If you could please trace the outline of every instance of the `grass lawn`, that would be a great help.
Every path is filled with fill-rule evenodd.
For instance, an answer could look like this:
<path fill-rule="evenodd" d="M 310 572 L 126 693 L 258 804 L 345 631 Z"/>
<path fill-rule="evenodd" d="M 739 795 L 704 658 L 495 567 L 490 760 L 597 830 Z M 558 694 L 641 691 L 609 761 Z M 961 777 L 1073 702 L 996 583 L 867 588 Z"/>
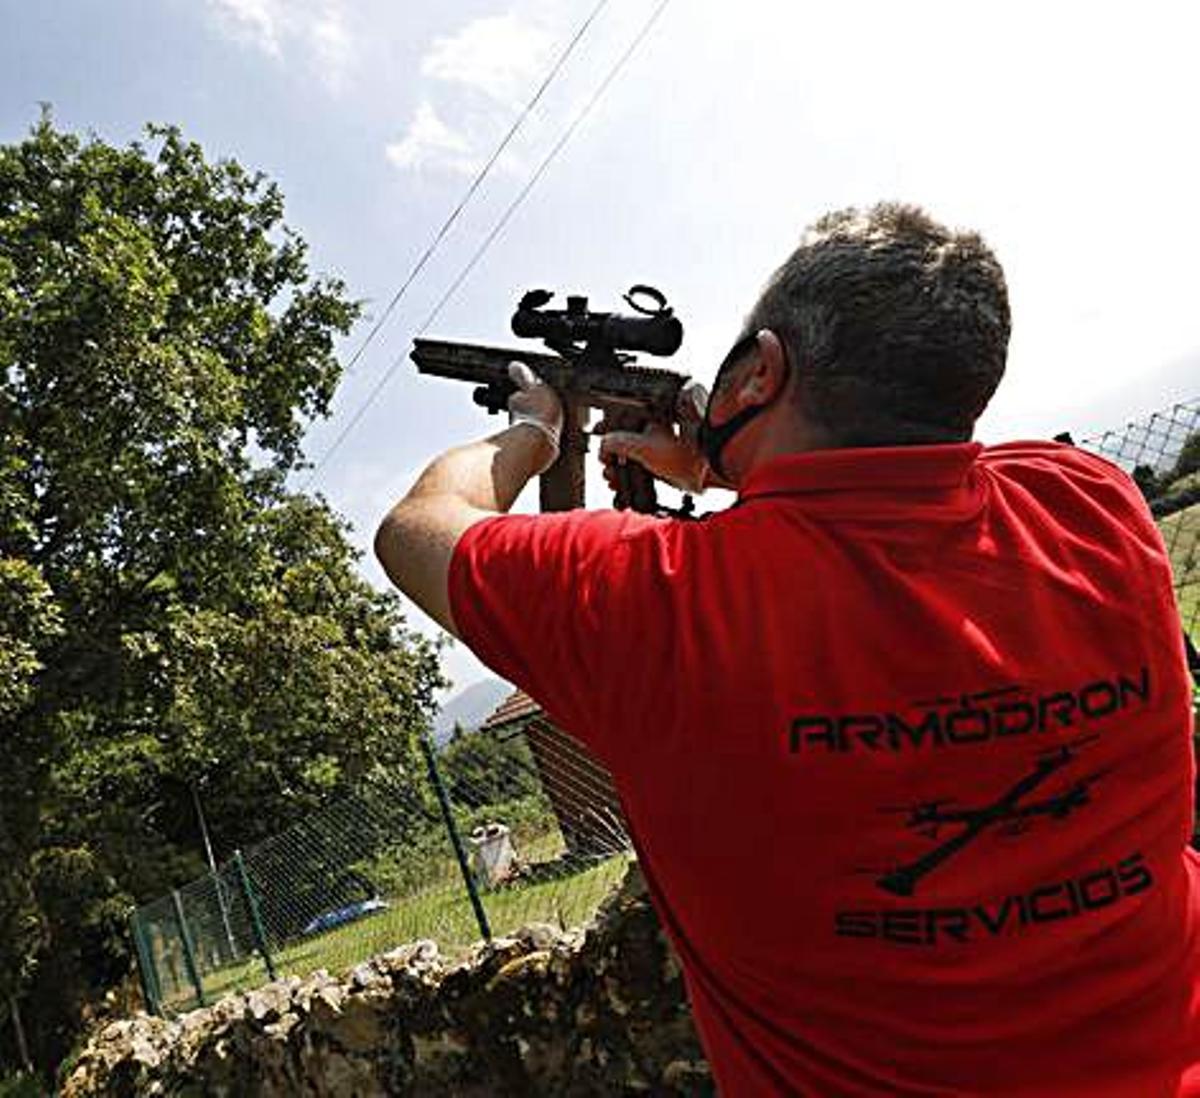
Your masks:
<path fill-rule="evenodd" d="M 449 863 L 443 876 L 418 893 L 389 898 L 390 908 L 355 922 L 281 947 L 273 957 L 278 975 L 305 976 L 321 967 L 337 974 L 375 955 L 419 939 L 434 939 L 444 957 L 456 958 L 482 937 L 456 864 Z M 500 937 L 530 922 L 548 922 L 566 929 L 586 922 L 624 874 L 628 856 L 619 854 L 570 874 L 544 881 L 485 891 L 481 897 L 493 936 Z M 227 994 L 257 987 L 268 980 L 264 963 L 259 958 L 206 974 L 203 979 L 206 1001 L 210 1003 Z M 191 993 L 166 997 L 166 1010 L 188 1010 L 194 1005 Z"/>
<path fill-rule="evenodd" d="M 1200 505 L 1195 505 L 1163 519 L 1159 524 L 1170 555 L 1175 574 L 1176 592 L 1184 626 L 1195 638 L 1200 627 Z"/>

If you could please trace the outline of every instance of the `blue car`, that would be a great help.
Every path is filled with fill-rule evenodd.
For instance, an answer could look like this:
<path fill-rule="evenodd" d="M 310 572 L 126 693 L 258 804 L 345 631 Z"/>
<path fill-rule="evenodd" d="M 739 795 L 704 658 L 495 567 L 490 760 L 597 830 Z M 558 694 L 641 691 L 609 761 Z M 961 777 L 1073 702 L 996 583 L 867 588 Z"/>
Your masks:
<path fill-rule="evenodd" d="M 351 904 L 324 912 L 312 919 L 303 929 L 302 933 L 306 935 L 324 932 L 352 922 L 369 915 L 389 909 L 390 905 L 382 899 L 374 898 Z"/>

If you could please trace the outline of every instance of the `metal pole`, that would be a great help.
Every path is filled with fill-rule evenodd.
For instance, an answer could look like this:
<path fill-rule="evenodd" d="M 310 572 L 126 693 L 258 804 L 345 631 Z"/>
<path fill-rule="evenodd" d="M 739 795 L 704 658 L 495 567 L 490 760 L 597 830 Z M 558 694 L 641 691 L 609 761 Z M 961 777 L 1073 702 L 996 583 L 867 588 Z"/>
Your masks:
<path fill-rule="evenodd" d="M 177 890 L 172 890 L 172 899 L 184 953 L 185 965 L 189 979 L 192 984 L 196 994 L 198 1005 L 202 1007 L 206 1005 L 202 983 L 196 963 L 194 946 L 186 920 L 181 900 Z"/>
<path fill-rule="evenodd" d="M 443 817 L 474 912 L 481 934 L 486 941 L 491 941 L 492 935 L 486 913 L 460 837 L 453 817 L 449 800 L 437 766 L 434 752 L 427 736 L 421 735 L 420 744 L 425 757 L 430 778 L 435 790 Z"/>
<path fill-rule="evenodd" d="M 15 995 L 9 995 L 8 1000 L 9 1009 L 15 1031 L 20 1062 L 23 1070 L 29 1074 L 33 1074 L 34 1068 L 30 1056 L 23 1026 L 18 1002 Z"/>
<path fill-rule="evenodd" d="M 240 850 L 235 850 L 234 858 L 256 945 L 264 960 L 269 978 L 272 982 L 278 978 L 269 947 L 255 892 L 246 869 L 242 854 Z"/>
<path fill-rule="evenodd" d="M 237 957 L 237 949 L 230 922 L 222 884 L 217 868 L 210 836 L 202 806 L 195 783 L 189 786 L 201 833 L 210 870 L 212 876 L 227 943 L 229 948 L 229 961 L 234 961 Z"/>
<path fill-rule="evenodd" d="M 216 866 L 208 828 L 196 787 L 195 782 L 189 786 L 208 861 L 212 873 L 216 875 Z"/>
<path fill-rule="evenodd" d="M 165 1015 L 164 1006 L 166 998 L 163 992 L 163 982 L 161 976 L 161 970 L 162 958 L 155 954 L 154 941 L 142 920 L 138 919 L 138 930 L 148 962 L 147 974 L 152 996 L 159 1013 Z M 161 922 L 158 926 L 158 933 L 160 945 L 162 941 L 163 931 Z"/>
<path fill-rule="evenodd" d="M 162 1015 L 159 997 L 154 994 L 154 983 L 153 962 L 142 932 L 136 909 L 130 913 L 129 920 L 140 984 L 147 1012 L 151 1014 Z"/>

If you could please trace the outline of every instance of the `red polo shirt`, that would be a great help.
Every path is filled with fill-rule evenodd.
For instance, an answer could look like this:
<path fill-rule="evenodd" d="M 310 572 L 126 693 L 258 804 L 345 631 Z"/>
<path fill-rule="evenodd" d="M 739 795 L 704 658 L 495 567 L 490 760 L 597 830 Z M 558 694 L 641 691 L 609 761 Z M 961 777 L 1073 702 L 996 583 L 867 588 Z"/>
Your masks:
<path fill-rule="evenodd" d="M 749 478 L 735 507 L 694 523 L 609 512 L 497 517 L 464 533 L 449 574 L 453 614 L 465 640 L 492 668 L 525 690 L 611 767 L 660 913 L 684 967 L 696 1020 L 723 1095 L 1175 1095 L 1200 1049 L 1197 1039 L 1197 868 L 1186 846 L 1192 822 L 1191 702 L 1168 558 L 1135 485 L 1111 464 L 1068 446 L 1023 442 L 984 450 L 979 444 L 818 452 L 774 460 Z"/>

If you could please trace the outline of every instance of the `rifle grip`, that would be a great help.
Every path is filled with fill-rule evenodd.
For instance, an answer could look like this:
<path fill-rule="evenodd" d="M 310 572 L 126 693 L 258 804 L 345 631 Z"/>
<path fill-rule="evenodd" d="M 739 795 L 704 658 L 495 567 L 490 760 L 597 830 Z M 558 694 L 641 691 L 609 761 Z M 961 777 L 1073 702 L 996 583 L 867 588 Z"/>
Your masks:
<path fill-rule="evenodd" d="M 539 485 L 540 511 L 545 512 L 559 512 L 585 507 L 585 469 L 584 462 L 587 440 L 580 426 L 581 408 L 573 401 L 567 399 L 564 403 L 564 419 L 562 427 L 559 457 L 552 466 L 541 475 Z"/>
<path fill-rule="evenodd" d="M 643 467 L 632 461 L 616 467 L 617 487 L 613 505 L 619 510 L 631 509 L 636 512 L 644 514 L 653 514 L 657 511 L 658 505 L 653 476 Z"/>

